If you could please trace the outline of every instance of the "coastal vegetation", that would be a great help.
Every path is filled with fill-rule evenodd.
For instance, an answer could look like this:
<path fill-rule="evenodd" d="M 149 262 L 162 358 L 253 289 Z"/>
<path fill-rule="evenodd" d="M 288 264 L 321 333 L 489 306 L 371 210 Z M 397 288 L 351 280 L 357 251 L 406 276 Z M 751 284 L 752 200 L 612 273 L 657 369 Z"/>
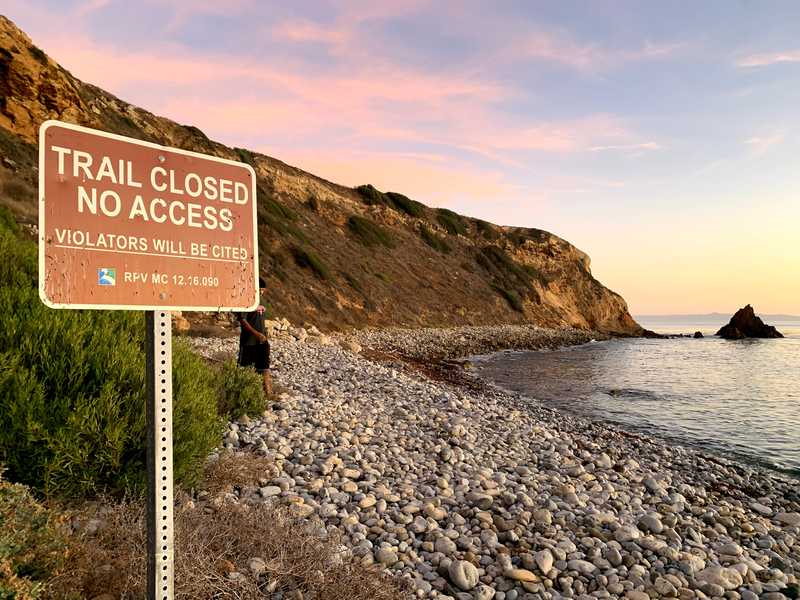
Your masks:
<path fill-rule="evenodd" d="M 14 481 L 24 483 L 49 496 L 77 497 L 100 492 L 122 493 L 140 491 L 144 480 L 145 450 L 144 319 L 142 313 L 122 311 L 54 311 L 44 306 L 37 296 L 37 249 L 10 220 L 7 210 L 0 208 L 0 303 L 0 462 Z M 205 457 L 218 441 L 224 415 L 263 410 L 264 401 L 259 382 L 246 375 L 232 376 L 230 367 L 222 373 L 196 356 L 181 339 L 176 339 L 173 353 L 175 467 L 176 481 L 189 487 L 198 481 Z M 218 411 L 218 398 L 224 398 L 224 413 Z"/>
<path fill-rule="evenodd" d="M 69 545 L 63 526 L 64 517 L 38 501 L 26 486 L 9 482 L 0 468 L 0 598 L 7 600 L 26 600 L 41 597 L 47 589 L 49 580 L 61 571 L 66 563 Z"/>
<path fill-rule="evenodd" d="M 298 246 L 292 246 L 290 250 L 295 261 L 298 266 L 313 272 L 315 276 L 322 280 L 327 280 L 331 276 L 330 271 L 326 264 L 311 250 Z"/>
<path fill-rule="evenodd" d="M 389 200 L 393 208 L 410 216 L 420 218 L 425 216 L 426 212 L 426 208 L 424 204 L 413 200 L 402 194 L 395 192 L 386 192 L 386 196 Z"/>
<path fill-rule="evenodd" d="M 501 233 L 496 226 L 486 221 L 479 219 L 475 219 L 474 222 L 477 232 L 484 238 L 491 241 L 497 240 L 501 237 Z"/>
<path fill-rule="evenodd" d="M 253 370 L 240 368 L 235 359 L 231 358 L 222 363 L 218 371 L 217 402 L 218 413 L 226 419 L 231 420 L 237 420 L 247 415 L 259 415 L 264 411 L 266 404 L 262 376 Z"/>
<path fill-rule="evenodd" d="M 382 192 L 378 190 L 370 184 L 356 186 L 355 190 L 359 195 L 364 203 L 370 206 L 377 206 L 381 205 L 410 216 L 419 218 L 424 217 L 426 213 L 426 209 L 425 205 L 413 200 L 402 194 L 395 192 Z"/>
<path fill-rule="evenodd" d="M 520 264 L 515 261 L 500 247 L 493 245 L 486 245 L 479 250 L 476 255 L 476 262 L 482 267 L 489 277 L 491 287 L 506 300 L 513 309 L 520 312 L 524 310 L 524 299 L 530 298 L 537 302 L 540 300 L 539 295 L 533 285 L 534 280 L 542 285 L 547 285 L 549 279 L 533 266 Z"/>
<path fill-rule="evenodd" d="M 467 219 L 448 209 L 440 208 L 436 212 L 436 217 L 437 221 L 445 230 L 449 235 L 467 235 Z"/>
<path fill-rule="evenodd" d="M 420 236 L 426 244 L 437 251 L 446 254 L 451 252 L 451 246 L 446 241 L 445 239 L 435 233 L 427 226 L 423 224 L 419 229 Z"/>
<path fill-rule="evenodd" d="M 297 213 L 286 205 L 275 200 L 270 191 L 263 187 L 258 189 L 258 216 L 260 228 L 266 227 L 277 235 L 290 236 L 302 242 L 307 241 L 307 237 L 297 224 L 299 217 Z"/>
<path fill-rule="evenodd" d="M 356 215 L 352 215 L 347 222 L 348 230 L 363 244 L 368 247 L 382 246 L 388 248 L 393 248 L 395 244 L 389 232 L 369 219 Z"/>
<path fill-rule="evenodd" d="M 492 284 L 492 288 L 506 300 L 513 309 L 519 312 L 523 312 L 524 308 L 523 301 L 518 292 L 504 288 L 497 284 Z"/>

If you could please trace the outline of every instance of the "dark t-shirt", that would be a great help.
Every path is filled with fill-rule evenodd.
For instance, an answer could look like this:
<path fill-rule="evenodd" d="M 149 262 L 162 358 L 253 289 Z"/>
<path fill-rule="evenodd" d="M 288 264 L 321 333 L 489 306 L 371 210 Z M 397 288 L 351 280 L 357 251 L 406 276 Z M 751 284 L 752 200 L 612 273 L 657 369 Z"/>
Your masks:
<path fill-rule="evenodd" d="M 268 317 L 265 305 L 262 298 L 257 309 L 248 313 L 237 313 L 237 317 L 240 323 L 240 346 L 248 346 L 257 345 L 262 343 L 255 335 L 245 328 L 242 322 L 245 321 L 251 325 L 255 331 L 266 335 L 266 330 L 265 321 Z"/>

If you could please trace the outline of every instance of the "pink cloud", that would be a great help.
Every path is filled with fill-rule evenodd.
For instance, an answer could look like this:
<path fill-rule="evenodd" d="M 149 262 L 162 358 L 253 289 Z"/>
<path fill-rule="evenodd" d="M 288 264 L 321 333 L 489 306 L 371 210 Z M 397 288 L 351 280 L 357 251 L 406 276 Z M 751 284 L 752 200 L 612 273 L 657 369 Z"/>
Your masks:
<path fill-rule="evenodd" d="M 252 7 L 256 6 L 257 0 L 226 0 L 222 2 L 215 0 L 145 0 L 146 3 L 152 5 L 154 9 L 164 13 L 167 20 L 166 25 L 166 33 L 175 32 L 185 25 L 190 19 L 198 15 L 206 15 L 220 17 L 230 17 L 236 14 L 240 14 Z"/>
<path fill-rule="evenodd" d="M 81 17 L 83 17 L 90 13 L 95 12 L 104 8 L 110 4 L 111 0 L 86 0 L 78 6 L 76 10 L 76 14 Z"/>
<path fill-rule="evenodd" d="M 305 20 L 292 20 L 290 21 L 283 21 L 270 28 L 270 33 L 272 37 L 276 39 L 302 43 L 304 42 L 321 43 L 333 45 L 339 45 L 351 40 L 351 32 L 342 28 L 332 27 L 327 27 L 311 21 Z"/>
<path fill-rule="evenodd" d="M 800 62 L 800 50 L 794 50 L 792 51 L 778 52 L 770 53 L 754 54 L 741 58 L 736 62 L 736 66 L 743 68 L 763 67 L 783 63 L 791 63 Z"/>
<path fill-rule="evenodd" d="M 644 143 L 624 144 L 601 146 L 593 146 L 588 149 L 593 152 L 606 151 L 628 151 L 651 150 L 658 150 L 662 148 L 658 143 L 654 142 L 642 142 Z"/>
<path fill-rule="evenodd" d="M 579 119 L 521 123 L 492 108 L 493 103 L 513 97 L 515 91 L 486 80 L 454 74 L 440 75 L 390 64 L 368 65 L 347 74 L 307 72 L 295 65 L 246 63 L 233 58 L 186 56 L 180 48 L 160 48 L 154 51 L 120 52 L 71 35 L 51 38 L 46 50 L 65 59 L 63 63 L 79 77 L 102 84 L 123 97 L 136 94 L 131 100 L 180 122 L 194 123 L 227 143 L 241 145 L 241 138 L 254 136 L 309 140 L 337 129 L 350 139 L 379 145 L 389 140 L 434 145 L 471 152 L 498 164 L 520 168 L 526 164 L 522 152 L 572 153 L 594 149 L 655 149 L 655 142 L 642 142 L 617 119 L 608 115 L 593 115 Z M 246 89 L 249 94 L 230 96 L 226 89 Z M 159 92 L 166 85 L 171 86 L 169 95 Z"/>
<path fill-rule="evenodd" d="M 754 136 L 744 141 L 745 144 L 750 147 L 752 155 L 755 157 L 759 157 L 764 155 L 772 148 L 782 143 L 785 138 L 785 134 L 781 133 L 775 133 L 775 134 L 763 136 Z"/>

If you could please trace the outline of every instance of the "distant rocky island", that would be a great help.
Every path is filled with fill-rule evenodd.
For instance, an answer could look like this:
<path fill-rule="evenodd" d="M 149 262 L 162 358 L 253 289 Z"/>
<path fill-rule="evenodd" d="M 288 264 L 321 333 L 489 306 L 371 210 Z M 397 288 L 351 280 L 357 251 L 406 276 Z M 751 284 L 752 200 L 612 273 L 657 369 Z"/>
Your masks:
<path fill-rule="evenodd" d="M 764 338 L 783 338 L 784 336 L 773 326 L 765 324 L 755 313 L 751 305 L 748 304 L 736 312 L 727 325 L 724 326 L 715 334 L 725 339 Z"/>

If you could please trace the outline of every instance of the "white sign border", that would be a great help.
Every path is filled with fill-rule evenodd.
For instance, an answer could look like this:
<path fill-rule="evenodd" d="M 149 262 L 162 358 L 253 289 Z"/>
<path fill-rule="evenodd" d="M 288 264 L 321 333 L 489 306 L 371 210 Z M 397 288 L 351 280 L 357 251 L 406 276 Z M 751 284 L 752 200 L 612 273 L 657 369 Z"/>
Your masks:
<path fill-rule="evenodd" d="M 190 312 L 194 311 L 213 312 L 249 312 L 255 310 L 259 303 L 259 259 L 256 186 L 256 173 L 252 166 L 246 163 L 161 145 L 82 126 L 51 119 L 42 123 L 39 130 L 39 248 L 39 297 L 46 306 L 53 309 L 96 309 L 111 310 L 156 311 L 160 310 Z M 159 150 L 217 162 L 246 169 L 250 172 L 252 185 L 251 195 L 253 208 L 254 276 L 255 299 L 253 304 L 247 307 L 215 306 L 204 307 L 192 306 L 160 305 L 77 304 L 52 302 L 45 294 L 45 191 L 44 187 L 45 177 L 44 165 L 45 155 L 45 135 L 47 130 L 54 125 L 59 127 Z"/>

